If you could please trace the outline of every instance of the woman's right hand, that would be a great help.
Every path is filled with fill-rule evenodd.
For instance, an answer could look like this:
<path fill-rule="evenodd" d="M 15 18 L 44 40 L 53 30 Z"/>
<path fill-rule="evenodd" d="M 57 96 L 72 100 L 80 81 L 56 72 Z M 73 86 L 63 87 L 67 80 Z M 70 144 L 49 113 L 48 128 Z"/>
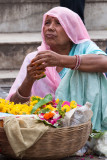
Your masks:
<path fill-rule="evenodd" d="M 31 62 L 27 67 L 27 74 L 26 79 L 31 82 L 35 82 L 33 81 L 38 80 L 44 77 L 45 75 L 45 69 L 38 69 L 38 65 L 35 64 Z"/>
<path fill-rule="evenodd" d="M 37 63 L 33 63 L 31 60 L 31 62 L 27 67 L 27 73 L 25 78 L 20 87 L 19 87 L 17 92 L 12 95 L 10 101 L 12 101 L 16 103 L 23 103 L 29 100 L 29 98 L 31 94 L 31 92 L 32 86 L 35 81 L 35 80 L 39 80 L 39 79 L 43 78 L 43 77 L 45 74 L 45 68 L 41 69 L 38 69 L 38 67 L 39 63 L 37 66 Z"/>

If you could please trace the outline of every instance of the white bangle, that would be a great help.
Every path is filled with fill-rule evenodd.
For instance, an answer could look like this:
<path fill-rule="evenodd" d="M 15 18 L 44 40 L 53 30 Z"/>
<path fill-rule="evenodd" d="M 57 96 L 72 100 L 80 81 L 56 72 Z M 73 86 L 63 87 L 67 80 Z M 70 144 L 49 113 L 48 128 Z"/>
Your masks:
<path fill-rule="evenodd" d="M 21 95 L 20 94 L 17 88 L 16 93 L 19 99 L 20 98 L 22 100 L 26 100 L 27 102 L 30 98 L 30 95 L 29 97 L 25 97 Z"/>

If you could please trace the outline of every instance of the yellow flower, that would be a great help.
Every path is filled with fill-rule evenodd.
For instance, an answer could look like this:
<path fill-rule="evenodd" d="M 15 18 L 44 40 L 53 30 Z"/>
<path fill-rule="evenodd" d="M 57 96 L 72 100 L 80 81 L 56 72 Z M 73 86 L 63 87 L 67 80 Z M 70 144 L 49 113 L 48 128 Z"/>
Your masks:
<path fill-rule="evenodd" d="M 71 110 L 72 109 L 77 107 L 77 105 L 76 101 L 72 100 L 70 103 Z"/>
<path fill-rule="evenodd" d="M 59 99 L 56 99 L 55 103 L 56 101 L 57 105 L 59 103 Z"/>
<path fill-rule="evenodd" d="M 42 109 L 39 108 L 33 113 L 37 114 L 37 112 L 38 112 Z"/>
<path fill-rule="evenodd" d="M 0 111 L 1 113 L 3 109 L 3 105 L 1 104 L 0 104 Z"/>
<path fill-rule="evenodd" d="M 38 96 L 35 97 L 37 98 L 44 99 L 42 97 Z"/>
<path fill-rule="evenodd" d="M 4 113 L 6 113 L 6 108 L 3 108 L 2 111 Z"/>
<path fill-rule="evenodd" d="M 10 100 L 0 99 L 0 112 L 8 113 L 16 115 L 29 114 L 31 114 L 32 109 L 35 104 L 38 103 L 38 100 L 34 100 L 33 102 L 33 95 L 30 99 L 30 103 L 20 104 L 21 103 L 17 104 L 13 104 L 15 103 L 13 102 L 8 101 Z M 63 111 L 67 110 L 66 111 L 66 112 L 71 111 L 69 110 L 77 107 L 77 103 L 75 101 L 71 101 L 70 104 L 70 106 L 66 104 L 64 106 L 64 103 L 62 108 L 60 109 Z M 37 114 L 41 109 L 46 108 L 47 108 L 51 111 L 55 111 L 57 109 L 53 107 L 51 103 L 50 105 L 48 102 L 48 104 L 44 106 L 37 109 L 34 114 Z M 44 99 L 38 96 L 36 96 L 36 98 L 42 99 Z M 58 99 L 54 102 L 58 103 L 59 101 L 59 99 Z M 65 102 L 64 100 L 63 103 Z"/>
<path fill-rule="evenodd" d="M 31 101 L 30 104 L 31 105 L 33 106 L 38 103 L 38 100 L 34 100 L 36 101 Z"/>
<path fill-rule="evenodd" d="M 69 109 L 71 109 L 69 105 L 65 104 L 66 105 L 62 105 L 64 106 L 60 109 L 63 111 L 67 110 L 65 111 L 67 112 L 71 110 Z"/>
<path fill-rule="evenodd" d="M 55 111 L 57 109 L 53 107 L 52 106 L 50 103 L 48 106 L 47 104 L 45 108 L 47 108 L 52 111 Z"/>
<path fill-rule="evenodd" d="M 33 98 L 36 97 L 38 99 L 44 99 L 42 97 L 36 96 L 31 96 L 30 99 L 31 102 Z"/>

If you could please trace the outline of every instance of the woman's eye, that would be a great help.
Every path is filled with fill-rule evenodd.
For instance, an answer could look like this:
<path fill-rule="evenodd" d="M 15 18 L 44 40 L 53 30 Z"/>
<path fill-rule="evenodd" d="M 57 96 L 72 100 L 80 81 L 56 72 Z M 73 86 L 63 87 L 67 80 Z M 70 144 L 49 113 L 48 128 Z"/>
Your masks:
<path fill-rule="evenodd" d="M 45 25 L 50 23 L 51 22 L 47 21 L 46 20 Z"/>
<path fill-rule="evenodd" d="M 60 22 L 59 21 L 55 22 L 60 25 Z"/>

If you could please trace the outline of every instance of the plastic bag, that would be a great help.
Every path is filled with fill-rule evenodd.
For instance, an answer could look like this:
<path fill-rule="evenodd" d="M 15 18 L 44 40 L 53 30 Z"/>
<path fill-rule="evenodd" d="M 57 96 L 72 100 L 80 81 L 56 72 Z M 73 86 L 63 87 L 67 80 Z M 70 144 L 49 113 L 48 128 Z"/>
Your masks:
<path fill-rule="evenodd" d="M 101 155 L 103 155 L 107 157 L 107 130 L 97 141 L 96 139 L 96 143 L 94 147 L 94 151 L 96 151 Z"/>
<path fill-rule="evenodd" d="M 90 118 L 91 120 L 91 118 L 93 114 L 92 110 L 90 109 L 91 105 L 89 102 L 86 102 L 86 104 L 84 106 L 78 107 L 69 111 L 70 112 L 66 112 L 65 116 L 62 122 L 63 124 L 63 126 L 73 126 L 81 124 L 87 122 Z"/>

